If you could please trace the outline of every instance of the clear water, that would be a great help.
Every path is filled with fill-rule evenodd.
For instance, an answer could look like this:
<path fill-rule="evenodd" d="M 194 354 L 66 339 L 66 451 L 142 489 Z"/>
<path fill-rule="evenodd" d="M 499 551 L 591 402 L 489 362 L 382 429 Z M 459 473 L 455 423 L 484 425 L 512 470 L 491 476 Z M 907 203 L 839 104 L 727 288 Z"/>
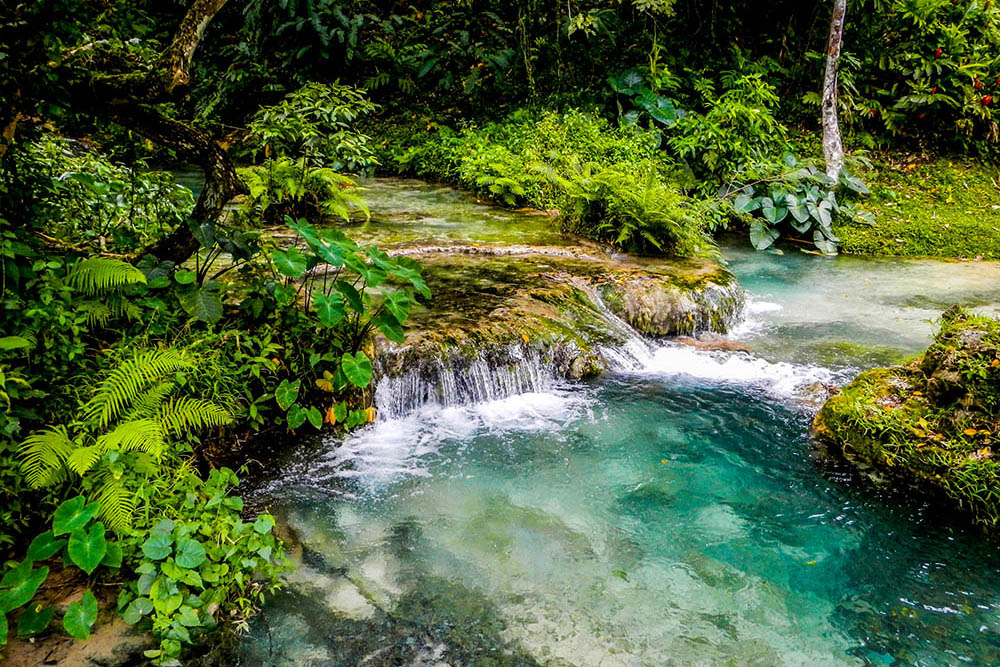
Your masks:
<path fill-rule="evenodd" d="M 1000 268 L 993 264 L 872 261 L 758 254 L 731 249 L 730 264 L 753 296 L 747 323 L 737 333 L 757 354 L 705 352 L 674 344 L 653 349 L 640 369 L 581 384 L 464 407 L 427 407 L 401 419 L 380 421 L 341 444 L 319 439 L 281 457 L 254 493 L 256 503 L 280 514 L 299 542 L 299 567 L 252 628 L 233 660 L 256 665 L 903 665 L 1000 664 L 1000 557 L 994 544 L 905 497 L 885 497 L 853 479 L 848 469 L 812 458 L 808 436 L 812 407 L 803 397 L 809 383 L 840 381 L 857 369 L 916 352 L 927 343 L 933 317 L 954 300 L 995 312 L 1000 300 Z M 426 205 L 444 206 L 436 195 Z"/>

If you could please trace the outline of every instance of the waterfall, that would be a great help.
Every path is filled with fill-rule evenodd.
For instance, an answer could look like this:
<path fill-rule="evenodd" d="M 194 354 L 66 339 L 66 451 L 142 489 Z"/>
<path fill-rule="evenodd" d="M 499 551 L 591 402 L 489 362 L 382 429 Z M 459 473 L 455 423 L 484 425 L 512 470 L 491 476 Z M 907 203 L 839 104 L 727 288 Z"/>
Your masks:
<path fill-rule="evenodd" d="M 374 400 L 380 418 L 396 418 L 404 416 L 425 405 L 436 405 L 444 407 L 489 401 L 524 393 L 545 391 L 555 385 L 558 379 L 556 369 L 544 359 L 540 351 L 527 344 L 514 343 L 491 348 L 484 348 L 472 354 L 444 354 L 428 359 L 409 358 L 408 368 L 400 373 L 380 376 L 376 386 Z"/>

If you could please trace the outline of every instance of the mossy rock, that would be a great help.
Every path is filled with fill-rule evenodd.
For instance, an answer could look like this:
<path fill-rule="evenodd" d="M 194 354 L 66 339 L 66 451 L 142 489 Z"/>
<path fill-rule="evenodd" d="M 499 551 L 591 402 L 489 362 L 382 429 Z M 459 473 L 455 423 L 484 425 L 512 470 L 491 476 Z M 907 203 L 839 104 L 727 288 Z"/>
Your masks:
<path fill-rule="evenodd" d="M 992 529 L 1000 522 L 1000 461 L 994 453 L 1000 433 L 1000 322 L 953 309 L 945 313 L 933 345 L 923 355 L 907 364 L 864 372 L 838 394 L 827 401 L 814 420 L 814 433 L 818 438 L 834 445 L 837 451 L 869 473 L 893 484 L 912 484 L 968 512 L 974 520 Z"/>
<path fill-rule="evenodd" d="M 420 261 L 434 298 L 411 314 L 403 346 L 380 340 L 377 364 L 381 377 L 419 374 L 432 386 L 444 375 L 467 378 L 473 365 L 484 362 L 491 368 L 501 370 L 525 363 L 541 366 L 555 377 L 578 379 L 601 374 L 611 365 L 607 352 L 622 346 L 640 334 L 655 336 L 689 335 L 701 332 L 724 333 L 741 312 L 745 294 L 728 272 L 718 264 L 707 261 L 642 260 L 638 258 L 592 254 L 594 248 L 518 247 L 443 248 L 436 246 L 419 253 L 408 247 L 406 252 Z"/>

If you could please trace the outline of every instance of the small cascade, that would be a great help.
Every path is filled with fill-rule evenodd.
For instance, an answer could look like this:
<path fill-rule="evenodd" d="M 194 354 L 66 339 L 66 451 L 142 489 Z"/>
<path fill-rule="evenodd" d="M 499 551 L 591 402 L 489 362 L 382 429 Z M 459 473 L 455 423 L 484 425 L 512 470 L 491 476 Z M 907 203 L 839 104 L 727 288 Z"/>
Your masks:
<path fill-rule="evenodd" d="M 558 380 L 556 369 L 544 359 L 542 353 L 529 345 L 512 343 L 478 351 L 472 354 L 446 354 L 428 359 L 411 359 L 407 369 L 400 373 L 381 376 L 377 382 L 374 399 L 379 417 L 391 419 L 403 417 L 423 406 L 431 405 L 446 407 L 497 400 L 518 394 L 544 391 L 553 387 Z"/>

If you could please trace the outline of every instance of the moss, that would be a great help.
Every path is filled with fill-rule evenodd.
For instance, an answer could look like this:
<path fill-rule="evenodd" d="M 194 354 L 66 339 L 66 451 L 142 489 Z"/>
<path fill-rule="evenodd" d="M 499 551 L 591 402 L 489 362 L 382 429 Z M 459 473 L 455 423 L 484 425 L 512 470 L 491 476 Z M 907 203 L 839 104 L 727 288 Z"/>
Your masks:
<path fill-rule="evenodd" d="M 877 225 L 838 224 L 834 229 L 841 240 L 841 250 L 846 253 L 880 256 L 928 256 L 932 257 L 1000 259 L 1000 196 L 1000 177 L 997 166 L 970 160 L 924 159 L 913 156 L 886 155 L 864 176 L 873 193 L 861 205 L 874 214 Z"/>
<path fill-rule="evenodd" d="M 836 445 L 847 458 L 888 477 L 934 491 L 970 513 L 975 520 L 993 529 L 1000 521 L 1000 464 L 993 451 L 1000 433 L 1000 322 L 954 309 L 946 312 L 933 345 L 920 357 L 903 366 L 874 370 L 861 374 L 838 395 L 829 399 L 814 420 L 815 435 Z"/>

